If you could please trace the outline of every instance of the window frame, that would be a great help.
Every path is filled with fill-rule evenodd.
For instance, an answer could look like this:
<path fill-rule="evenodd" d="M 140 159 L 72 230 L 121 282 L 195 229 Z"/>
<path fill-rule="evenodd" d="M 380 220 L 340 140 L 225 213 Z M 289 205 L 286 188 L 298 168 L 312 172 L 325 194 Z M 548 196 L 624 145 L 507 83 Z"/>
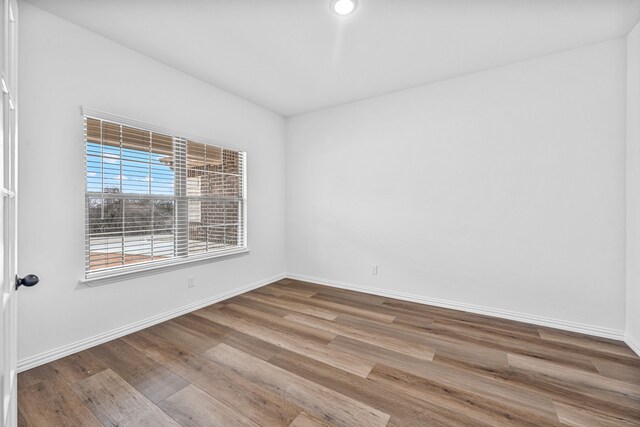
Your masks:
<path fill-rule="evenodd" d="M 82 105 L 81 112 L 83 123 L 88 118 L 107 121 L 120 125 L 170 136 L 175 139 L 181 139 L 236 151 L 242 156 L 243 167 L 241 176 L 242 182 L 242 193 L 241 198 L 243 206 L 241 218 L 242 222 L 242 245 L 228 249 L 175 257 L 167 260 L 158 260 L 116 267 L 90 272 L 86 263 L 90 234 L 87 229 L 87 213 L 86 208 L 87 198 L 90 193 L 87 189 L 88 177 L 87 170 L 86 133 L 83 134 L 84 150 L 84 180 L 83 199 L 85 215 L 83 223 L 85 238 L 83 277 L 79 282 L 91 286 L 98 285 L 140 276 L 148 275 L 185 267 L 190 265 L 249 253 L 248 240 L 248 225 L 247 214 L 248 210 L 247 193 L 247 153 L 232 147 L 222 145 L 209 139 L 139 121 L 98 110 Z M 142 198 L 147 197 L 155 198 L 154 195 L 142 195 Z M 175 195 L 165 197 L 175 200 Z M 123 199 L 129 196 L 135 197 L 135 195 L 127 195 Z M 178 223 L 174 219 L 174 226 Z"/>

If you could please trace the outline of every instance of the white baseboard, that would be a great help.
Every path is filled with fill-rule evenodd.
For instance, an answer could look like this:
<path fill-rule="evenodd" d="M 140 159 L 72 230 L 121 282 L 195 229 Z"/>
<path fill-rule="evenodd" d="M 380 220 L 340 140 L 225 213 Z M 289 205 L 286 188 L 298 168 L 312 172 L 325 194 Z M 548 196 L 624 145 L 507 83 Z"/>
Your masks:
<path fill-rule="evenodd" d="M 640 356 L 640 342 L 628 335 L 626 335 L 624 339 L 625 343 L 639 356 Z"/>
<path fill-rule="evenodd" d="M 318 284 L 365 293 L 407 301 L 479 314 L 511 320 L 580 333 L 617 340 L 624 341 L 624 331 L 608 328 L 529 314 L 453 301 L 433 298 L 370 287 L 316 277 L 293 273 L 287 273 L 286 277 L 291 279 L 305 281 Z"/>
<path fill-rule="evenodd" d="M 53 361 L 69 355 L 101 344 L 182 315 L 252 290 L 274 282 L 287 276 L 284 274 L 279 274 L 220 294 L 142 320 L 89 338 L 85 339 L 20 360 L 17 365 L 17 371 L 22 372 L 30 369 Z"/>
<path fill-rule="evenodd" d="M 196 310 L 266 285 L 284 278 L 289 278 L 344 289 L 429 305 L 496 317 L 597 336 L 623 341 L 640 356 L 640 343 L 629 336 L 625 336 L 623 331 L 561 320 L 505 310 L 403 293 L 347 283 L 294 273 L 287 273 L 273 276 L 173 310 L 82 340 L 23 359 L 18 362 L 17 371 L 22 372 L 53 361 L 77 352 L 87 349 Z"/>

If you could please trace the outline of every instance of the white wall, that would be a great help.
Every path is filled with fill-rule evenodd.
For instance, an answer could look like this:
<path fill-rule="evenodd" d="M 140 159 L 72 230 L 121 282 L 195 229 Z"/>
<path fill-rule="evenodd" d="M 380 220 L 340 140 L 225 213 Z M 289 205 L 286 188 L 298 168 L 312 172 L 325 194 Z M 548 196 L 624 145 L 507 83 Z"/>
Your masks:
<path fill-rule="evenodd" d="M 625 41 L 621 39 L 511 65 L 380 97 L 287 119 L 287 271 L 300 275 L 421 297 L 519 313 L 534 321 L 555 319 L 557 324 L 604 335 L 621 337 L 625 322 Z M 379 276 L 371 275 L 372 264 L 379 264 Z"/>
<path fill-rule="evenodd" d="M 37 287 L 19 291 L 19 361 L 222 293 L 282 273 L 284 268 L 284 121 L 280 116 L 217 89 L 23 2 L 20 7 L 20 170 L 19 231 L 20 235 L 19 268 L 21 275 L 32 272 L 40 275 L 42 281 Z M 91 288 L 79 286 L 77 281 L 83 277 L 84 253 L 84 178 L 83 123 L 80 111 L 81 104 L 157 125 L 217 140 L 221 145 L 248 151 L 249 222 L 248 226 L 250 254 L 152 276 Z M 188 275 L 196 277 L 196 288 L 187 289 L 186 279 Z"/>
<path fill-rule="evenodd" d="M 22 2 L 20 13 L 20 273 L 39 273 L 42 284 L 19 292 L 19 360 L 24 360 L 285 272 L 285 230 L 287 271 L 309 277 L 359 285 L 373 289 L 514 312 L 615 335 L 625 328 L 625 291 L 628 295 L 627 333 L 639 337 L 640 293 L 640 265 L 630 266 L 625 290 L 625 134 L 629 134 L 630 163 L 640 159 L 640 122 L 631 120 L 625 132 L 625 40 L 612 41 L 288 119 L 285 166 L 285 124 L 283 118 Z M 81 104 L 209 138 L 249 153 L 249 255 L 93 288 L 79 285 L 84 263 L 84 188 Z M 639 60 L 640 32 L 637 28 L 629 39 L 629 115 L 636 118 L 640 105 Z M 628 182 L 640 182 L 640 170 L 629 169 Z M 197 286 L 187 290 L 186 276 L 196 276 Z M 379 276 L 369 274 L 372 264 L 380 265 Z M 50 233 L 52 225 L 61 230 L 57 237 Z"/>
<path fill-rule="evenodd" d="M 640 354 L 640 24 L 638 24 L 627 37 L 627 189 L 627 298 L 626 341 L 634 350 Z"/>

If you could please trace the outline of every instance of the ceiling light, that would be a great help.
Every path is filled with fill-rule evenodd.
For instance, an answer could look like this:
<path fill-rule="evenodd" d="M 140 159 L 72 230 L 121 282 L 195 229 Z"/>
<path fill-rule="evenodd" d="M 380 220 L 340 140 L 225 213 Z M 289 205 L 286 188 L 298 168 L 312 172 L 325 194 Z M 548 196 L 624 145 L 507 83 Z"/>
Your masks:
<path fill-rule="evenodd" d="M 355 10 L 356 6 L 356 0 L 332 0 L 331 7 L 333 11 L 340 15 L 347 15 L 351 13 Z"/>

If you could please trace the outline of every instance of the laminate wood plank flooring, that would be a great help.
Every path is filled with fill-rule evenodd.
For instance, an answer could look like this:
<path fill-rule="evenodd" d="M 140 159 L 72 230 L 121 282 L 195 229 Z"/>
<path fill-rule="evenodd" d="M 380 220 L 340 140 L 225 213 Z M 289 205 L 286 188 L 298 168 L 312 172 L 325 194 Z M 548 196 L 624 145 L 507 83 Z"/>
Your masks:
<path fill-rule="evenodd" d="M 163 411 L 146 398 L 123 379 L 110 369 L 107 369 L 76 383 L 71 386 L 75 392 L 81 399 L 84 405 L 89 408 L 99 421 L 108 426 L 132 426 L 139 425 L 177 427 L 177 423 Z"/>
<path fill-rule="evenodd" d="M 288 279 L 283 280 L 19 374 L 18 389 L 19 425 L 24 427 L 59 426 L 224 426 L 356 427 L 481 426 L 640 426 L 640 358 L 622 342 L 377 296 Z"/>

